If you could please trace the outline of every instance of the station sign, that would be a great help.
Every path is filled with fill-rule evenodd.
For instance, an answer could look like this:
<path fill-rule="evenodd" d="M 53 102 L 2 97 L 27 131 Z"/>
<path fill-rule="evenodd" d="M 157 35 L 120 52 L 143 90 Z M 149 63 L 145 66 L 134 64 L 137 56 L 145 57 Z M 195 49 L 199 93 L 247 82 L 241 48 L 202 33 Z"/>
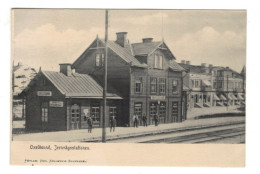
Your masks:
<path fill-rule="evenodd" d="M 158 96 L 152 95 L 151 98 L 151 100 L 165 100 L 165 96 Z"/>
<path fill-rule="evenodd" d="M 50 91 L 37 91 L 37 96 L 52 96 L 52 92 Z"/>
<path fill-rule="evenodd" d="M 63 101 L 50 101 L 49 104 L 50 107 L 63 107 Z"/>

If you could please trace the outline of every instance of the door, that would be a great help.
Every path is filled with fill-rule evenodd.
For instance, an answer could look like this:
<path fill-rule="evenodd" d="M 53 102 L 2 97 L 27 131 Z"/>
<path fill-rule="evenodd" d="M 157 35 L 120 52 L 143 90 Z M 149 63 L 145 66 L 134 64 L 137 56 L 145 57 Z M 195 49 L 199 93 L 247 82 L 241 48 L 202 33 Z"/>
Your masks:
<path fill-rule="evenodd" d="M 80 109 L 79 105 L 75 104 L 71 106 L 71 129 L 80 129 Z"/>
<path fill-rule="evenodd" d="M 172 105 L 172 122 L 177 122 L 178 120 L 178 102 L 173 102 Z"/>
<path fill-rule="evenodd" d="M 159 107 L 159 123 L 165 123 L 166 121 L 166 103 L 164 102 L 160 102 Z"/>
<path fill-rule="evenodd" d="M 109 109 L 109 127 L 111 123 L 110 124 L 110 120 L 113 118 L 111 117 L 115 117 L 116 121 L 117 125 L 118 124 L 117 119 L 117 107 L 115 106 L 110 106 Z"/>
<path fill-rule="evenodd" d="M 100 127 L 100 107 L 98 106 L 92 106 L 91 109 L 91 115 L 93 122 L 93 127 Z"/>
<path fill-rule="evenodd" d="M 49 113 L 48 110 L 49 112 L 48 106 L 48 102 L 43 102 L 41 106 L 41 114 L 42 128 L 43 131 L 47 130 L 48 126 L 48 117 Z"/>
<path fill-rule="evenodd" d="M 151 125 L 154 124 L 154 118 L 156 114 L 157 116 L 157 104 L 155 102 L 151 102 L 153 103 L 150 103 L 150 116 L 149 120 Z"/>

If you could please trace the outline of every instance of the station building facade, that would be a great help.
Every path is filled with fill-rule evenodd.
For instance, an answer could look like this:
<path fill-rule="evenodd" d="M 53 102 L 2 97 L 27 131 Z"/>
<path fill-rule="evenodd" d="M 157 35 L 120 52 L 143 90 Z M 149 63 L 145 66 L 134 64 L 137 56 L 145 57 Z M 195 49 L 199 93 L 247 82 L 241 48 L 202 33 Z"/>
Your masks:
<path fill-rule="evenodd" d="M 78 129 L 82 129 L 87 128 L 87 117 L 91 116 L 93 120 L 93 127 L 101 127 L 102 123 L 102 115 L 103 99 L 102 101 L 103 90 L 101 86 L 90 76 L 86 74 L 73 73 L 71 69 L 71 64 L 60 64 L 60 72 L 46 71 L 40 71 L 24 90 L 21 94 L 26 100 L 26 129 L 46 131 L 54 131 Z M 109 117 L 114 116 L 121 113 L 121 102 L 122 98 L 116 92 L 116 91 L 110 88 L 107 95 L 108 102 L 107 103 L 107 111 L 106 126 L 109 126 Z"/>
<path fill-rule="evenodd" d="M 122 112 L 115 118 L 122 120 L 125 126 L 133 126 L 133 115 L 137 115 L 139 119 L 139 124 L 142 124 L 142 116 L 146 115 L 148 119 L 148 124 L 153 124 L 155 115 L 159 115 L 159 122 L 161 123 L 182 122 L 186 117 L 186 112 L 185 108 L 186 102 L 184 95 L 183 84 L 183 76 L 185 69 L 183 68 L 175 62 L 176 59 L 164 41 L 155 42 L 152 38 L 144 38 L 142 42 L 138 43 L 131 43 L 127 38 L 127 32 L 119 32 L 115 41 L 108 40 L 107 44 L 108 50 L 108 61 L 107 76 L 108 85 L 117 90 L 122 98 Z M 72 67 L 77 73 L 84 74 L 88 74 L 101 84 L 102 87 L 104 70 L 105 42 L 97 37 L 92 43 L 72 65 Z"/>

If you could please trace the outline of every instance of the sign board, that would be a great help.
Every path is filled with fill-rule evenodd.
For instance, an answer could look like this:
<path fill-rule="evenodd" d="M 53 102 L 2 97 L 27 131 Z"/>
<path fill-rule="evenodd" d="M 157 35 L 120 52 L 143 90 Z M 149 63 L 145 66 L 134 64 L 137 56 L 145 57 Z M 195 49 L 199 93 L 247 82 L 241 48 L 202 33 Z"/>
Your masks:
<path fill-rule="evenodd" d="M 52 96 L 52 92 L 50 91 L 37 91 L 37 96 Z"/>
<path fill-rule="evenodd" d="M 165 96 L 151 96 L 151 100 L 165 100 Z"/>
<path fill-rule="evenodd" d="M 50 107 L 63 107 L 63 101 L 50 101 L 49 104 Z"/>

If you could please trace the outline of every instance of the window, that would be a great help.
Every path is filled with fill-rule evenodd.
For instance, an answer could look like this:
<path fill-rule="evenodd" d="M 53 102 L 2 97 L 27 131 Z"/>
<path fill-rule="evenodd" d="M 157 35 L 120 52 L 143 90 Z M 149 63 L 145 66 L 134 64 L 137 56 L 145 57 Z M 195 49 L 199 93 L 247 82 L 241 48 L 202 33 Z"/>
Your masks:
<path fill-rule="evenodd" d="M 172 82 L 172 91 L 173 93 L 177 93 L 178 91 L 178 80 L 175 80 L 175 78 Z"/>
<path fill-rule="evenodd" d="M 42 122 L 43 122 L 47 123 L 48 121 L 48 102 L 43 102 L 41 107 L 42 111 L 41 114 Z"/>
<path fill-rule="evenodd" d="M 115 118 L 117 115 L 117 107 L 115 106 L 110 106 L 109 109 L 109 116 L 112 117 L 114 116 Z"/>
<path fill-rule="evenodd" d="M 100 53 L 97 53 L 96 56 L 96 65 L 97 67 L 104 66 L 104 54 Z"/>
<path fill-rule="evenodd" d="M 136 79 L 135 80 L 135 92 L 137 93 L 141 93 L 143 89 L 142 78 L 141 77 Z"/>
<path fill-rule="evenodd" d="M 217 88 L 217 82 L 215 80 L 213 83 L 213 88 Z"/>
<path fill-rule="evenodd" d="M 139 120 L 141 118 L 142 114 L 142 103 L 135 103 L 134 106 L 134 114 L 138 116 Z"/>
<path fill-rule="evenodd" d="M 74 105 L 71 106 L 71 112 L 72 122 L 74 123 L 79 122 L 80 109 L 78 108 L 80 108 L 79 105 L 74 104 Z"/>
<path fill-rule="evenodd" d="M 194 80 L 195 82 L 194 81 L 195 85 L 194 83 L 195 87 L 195 88 L 199 88 L 201 85 L 201 81 L 199 80 Z"/>
<path fill-rule="evenodd" d="M 165 93 L 165 88 L 166 84 L 165 86 L 166 80 L 167 79 L 161 78 L 159 80 L 159 92 L 161 93 Z"/>
<path fill-rule="evenodd" d="M 194 80 L 190 80 L 192 81 L 192 88 L 194 88 Z"/>
<path fill-rule="evenodd" d="M 100 108 L 98 107 L 91 107 L 91 114 L 93 121 L 98 122 L 100 121 Z"/>
<path fill-rule="evenodd" d="M 164 123 L 165 122 L 166 112 L 166 103 L 165 102 L 161 102 L 159 106 L 159 119 L 160 123 Z"/>
<path fill-rule="evenodd" d="M 154 68 L 163 69 L 163 57 L 164 56 L 160 55 L 155 54 L 154 59 Z"/>
<path fill-rule="evenodd" d="M 154 68 L 158 68 L 158 62 L 159 56 L 157 55 L 155 55 L 154 62 Z"/>
<path fill-rule="evenodd" d="M 151 89 L 151 93 L 156 93 L 157 91 L 157 79 L 153 77 L 151 77 L 151 84 L 150 82 Z"/>
<path fill-rule="evenodd" d="M 163 69 L 163 56 L 160 55 L 159 58 L 159 64 L 158 68 L 161 69 Z"/>

